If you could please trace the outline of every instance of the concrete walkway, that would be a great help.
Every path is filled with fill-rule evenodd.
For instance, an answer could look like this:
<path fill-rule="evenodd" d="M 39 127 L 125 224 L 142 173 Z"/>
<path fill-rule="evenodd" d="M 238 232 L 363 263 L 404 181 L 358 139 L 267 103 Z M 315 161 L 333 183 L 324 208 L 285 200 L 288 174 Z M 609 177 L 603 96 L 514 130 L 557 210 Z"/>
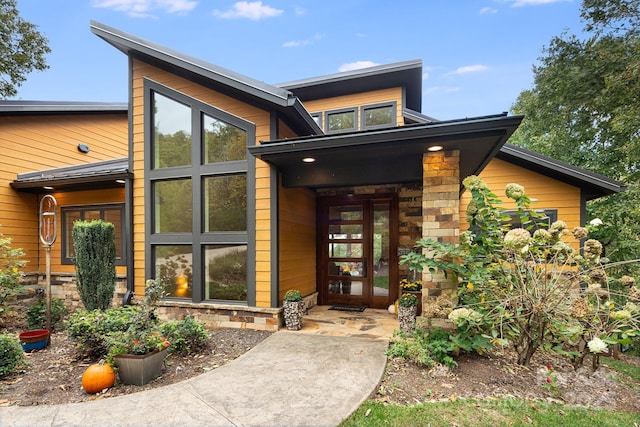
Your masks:
<path fill-rule="evenodd" d="M 63 405 L 24 407 L 13 406 L 0 408 L 0 426 L 65 426 L 158 426 L 335 426 L 357 409 L 373 392 L 381 379 L 385 368 L 387 340 L 349 336 L 330 336 L 283 331 L 274 334 L 237 359 L 214 370 L 183 382 L 130 395 L 88 402 Z"/>

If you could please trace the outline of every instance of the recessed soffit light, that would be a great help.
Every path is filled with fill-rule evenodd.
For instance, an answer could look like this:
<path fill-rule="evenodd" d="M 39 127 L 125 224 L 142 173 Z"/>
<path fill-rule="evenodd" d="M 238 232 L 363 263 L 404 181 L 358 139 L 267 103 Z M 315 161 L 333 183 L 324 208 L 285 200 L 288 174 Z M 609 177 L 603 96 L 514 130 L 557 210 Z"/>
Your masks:
<path fill-rule="evenodd" d="M 434 152 L 443 150 L 443 146 L 439 145 L 434 145 L 427 148 L 427 150 L 431 152 Z"/>
<path fill-rule="evenodd" d="M 316 159 L 312 157 L 306 157 L 302 159 L 303 162 L 308 163 L 312 163 L 316 161 Z"/>

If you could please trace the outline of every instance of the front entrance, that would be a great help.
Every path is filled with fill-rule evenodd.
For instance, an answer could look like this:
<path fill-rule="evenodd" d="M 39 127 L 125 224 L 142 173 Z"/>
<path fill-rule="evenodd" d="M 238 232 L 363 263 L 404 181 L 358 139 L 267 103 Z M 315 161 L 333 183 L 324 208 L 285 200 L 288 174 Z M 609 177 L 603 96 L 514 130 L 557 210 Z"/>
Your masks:
<path fill-rule="evenodd" d="M 318 259 L 319 303 L 325 305 L 352 305 L 379 308 L 386 308 L 397 299 L 398 289 L 398 260 L 397 256 L 398 234 L 398 199 L 396 194 L 379 195 L 337 196 L 323 197 L 318 200 Z"/>

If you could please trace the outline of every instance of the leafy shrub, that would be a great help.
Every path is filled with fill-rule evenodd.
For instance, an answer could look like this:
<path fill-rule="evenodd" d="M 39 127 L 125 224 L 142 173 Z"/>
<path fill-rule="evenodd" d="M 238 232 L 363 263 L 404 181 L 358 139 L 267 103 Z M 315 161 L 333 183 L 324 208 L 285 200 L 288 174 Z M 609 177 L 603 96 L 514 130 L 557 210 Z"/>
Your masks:
<path fill-rule="evenodd" d="M 72 233 L 75 255 L 74 262 L 77 274 L 77 289 L 84 306 L 87 310 L 100 309 L 106 309 L 110 307 L 115 289 L 116 274 L 115 265 L 115 227 L 111 223 L 99 220 L 95 221 L 78 221 L 73 225 Z"/>
<path fill-rule="evenodd" d="M 6 334 L 2 334 L 0 337 L 0 378 L 13 373 L 16 369 L 24 364 L 26 360 L 22 347 L 18 339 L 14 336 Z"/>
<path fill-rule="evenodd" d="M 27 312 L 27 321 L 30 329 L 44 329 L 46 326 L 46 299 L 41 299 L 31 306 Z M 68 308 L 64 305 L 64 301 L 61 299 L 52 299 L 50 308 L 51 316 L 51 326 L 52 330 L 62 326 L 61 320 L 68 312 Z"/>
<path fill-rule="evenodd" d="M 5 301 L 23 292 L 23 287 L 21 283 L 22 273 L 20 269 L 25 266 L 26 261 L 22 260 L 24 253 L 22 249 L 11 247 L 12 238 L 6 237 L 0 232 L 0 315 L 9 309 L 4 305 Z"/>
<path fill-rule="evenodd" d="M 90 311 L 80 309 L 71 314 L 68 319 L 64 322 L 69 337 L 77 342 L 76 349 L 81 357 L 86 357 L 94 359 L 102 357 L 108 353 L 109 347 L 107 340 L 109 335 L 118 332 L 124 332 L 134 323 L 141 309 L 136 306 L 129 306 L 103 310 L 105 311 L 95 310 Z"/>
<path fill-rule="evenodd" d="M 184 356 L 195 353 L 207 347 L 209 335 L 205 328 L 204 323 L 197 320 L 191 316 L 187 316 L 184 320 L 166 322 L 161 325 L 161 331 L 170 343 L 169 350 L 170 353 Z"/>
<path fill-rule="evenodd" d="M 452 356 L 458 353 L 459 348 L 455 346 L 451 340 L 451 333 L 442 329 L 438 328 L 431 329 L 424 326 L 418 326 L 408 335 L 403 332 L 395 331 L 387 352 L 388 358 L 400 357 L 412 361 L 420 366 L 433 367 L 436 363 L 440 363 L 451 368 L 458 366 Z"/>

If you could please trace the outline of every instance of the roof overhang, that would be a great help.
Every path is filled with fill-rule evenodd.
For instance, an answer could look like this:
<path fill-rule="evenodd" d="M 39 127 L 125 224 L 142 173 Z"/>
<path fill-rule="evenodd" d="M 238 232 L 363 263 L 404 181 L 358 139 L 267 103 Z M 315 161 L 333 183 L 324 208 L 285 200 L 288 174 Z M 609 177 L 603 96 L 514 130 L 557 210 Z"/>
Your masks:
<path fill-rule="evenodd" d="M 128 111 L 128 105 L 124 103 L 96 102 L 80 102 L 58 101 L 34 101 L 12 100 L 2 100 L 0 103 L 0 116 L 22 116 L 45 115 L 57 115 L 108 114 L 126 114 Z"/>
<path fill-rule="evenodd" d="M 281 173 L 283 185 L 287 187 L 303 187 L 314 188 L 336 186 L 371 185 L 377 184 L 421 181 L 423 177 L 422 156 L 434 145 L 442 146 L 445 151 L 460 150 L 460 179 L 479 173 L 497 153 L 520 124 L 522 116 L 497 115 L 458 120 L 438 122 L 343 134 L 335 134 L 313 137 L 280 140 L 267 142 L 249 148 L 250 153 L 260 159 L 276 166 Z M 302 158 L 315 158 L 313 163 L 304 163 Z"/>
<path fill-rule="evenodd" d="M 514 145 L 506 144 L 496 156 L 497 158 L 542 174 L 574 186 L 581 188 L 586 200 L 590 200 L 604 196 L 620 192 L 625 191 L 626 186 L 620 182 L 599 174 L 594 173 L 582 168 L 577 167 Z"/>
<path fill-rule="evenodd" d="M 322 131 L 298 98 L 289 91 L 251 78 L 227 69 L 146 40 L 92 20 L 89 27 L 93 33 L 122 52 L 129 56 L 149 63 L 204 86 L 259 107 L 270 110 L 276 110 L 281 116 L 298 134 L 305 135 L 322 134 Z"/>
<path fill-rule="evenodd" d="M 117 188 L 123 188 L 127 180 L 131 179 L 133 175 L 128 171 L 128 158 L 86 164 L 25 173 L 18 175 L 17 179 L 10 183 L 11 187 L 18 191 L 35 193 L 52 192 L 60 192 Z"/>

